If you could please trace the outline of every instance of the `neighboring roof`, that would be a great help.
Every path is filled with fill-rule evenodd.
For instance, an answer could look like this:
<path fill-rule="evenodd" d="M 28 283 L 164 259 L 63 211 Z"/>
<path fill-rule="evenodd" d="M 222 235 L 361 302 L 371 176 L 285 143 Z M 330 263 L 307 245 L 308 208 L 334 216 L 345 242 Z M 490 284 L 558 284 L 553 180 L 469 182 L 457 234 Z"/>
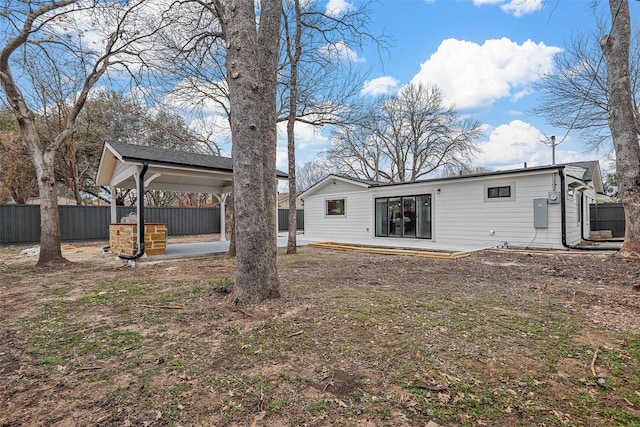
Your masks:
<path fill-rule="evenodd" d="M 330 175 L 304 192 L 302 196 L 308 196 L 323 186 L 332 178 L 337 178 L 359 184 L 365 185 L 369 188 L 426 183 L 435 183 L 459 180 L 516 174 L 521 174 L 552 170 L 560 170 L 571 166 L 581 168 L 585 170 L 581 177 L 574 177 L 586 182 L 594 180 L 594 186 L 598 192 L 602 192 L 598 187 L 599 185 L 601 189 L 599 161 L 586 161 L 584 162 L 578 162 L 562 164 L 538 166 L 474 174 L 424 179 L 410 182 L 403 182 L 395 183 L 374 181 L 340 175 Z"/>
<path fill-rule="evenodd" d="M 279 203 L 281 201 L 288 200 L 289 198 L 289 194 L 288 192 L 284 193 L 280 193 L 279 191 L 278 195 L 278 199 Z M 297 197 L 299 198 L 300 196 L 303 192 L 298 192 Z"/>

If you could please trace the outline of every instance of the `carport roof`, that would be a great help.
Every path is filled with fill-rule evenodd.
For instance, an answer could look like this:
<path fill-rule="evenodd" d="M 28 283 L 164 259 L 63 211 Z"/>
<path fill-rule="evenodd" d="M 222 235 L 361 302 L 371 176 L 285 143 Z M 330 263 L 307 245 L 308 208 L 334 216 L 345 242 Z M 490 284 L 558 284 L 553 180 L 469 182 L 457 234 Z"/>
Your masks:
<path fill-rule="evenodd" d="M 150 190 L 160 190 L 209 193 L 219 193 L 230 192 L 233 175 L 233 162 L 231 158 L 174 150 L 151 146 L 137 145 L 119 142 L 105 142 L 103 149 L 96 179 L 98 185 L 108 186 L 120 188 L 136 188 L 135 175 L 141 169 L 143 164 L 148 162 L 148 169 L 145 175 L 147 182 L 145 187 Z M 276 171 L 276 178 L 285 179 L 289 176 L 283 171 Z"/>

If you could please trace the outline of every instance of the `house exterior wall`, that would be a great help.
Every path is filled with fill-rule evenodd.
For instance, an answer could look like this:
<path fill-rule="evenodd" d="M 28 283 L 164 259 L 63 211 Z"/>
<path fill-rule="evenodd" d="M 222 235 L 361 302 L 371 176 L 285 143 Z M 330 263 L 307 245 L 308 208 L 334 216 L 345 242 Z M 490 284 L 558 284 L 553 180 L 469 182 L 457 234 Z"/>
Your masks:
<path fill-rule="evenodd" d="M 584 185 L 581 182 L 571 177 L 567 177 L 565 187 L 566 230 L 566 241 L 568 245 L 577 245 L 584 239 L 589 237 L 589 230 L 591 229 L 590 220 L 590 210 L 589 205 L 595 201 L 597 196 L 595 190 L 591 188 L 584 189 L 583 187 L 572 192 L 570 190 L 571 184 Z"/>
<path fill-rule="evenodd" d="M 331 184 L 315 193 L 310 197 L 304 199 L 304 218 L 305 228 L 304 233 L 306 237 L 343 242 L 356 242 L 362 239 L 367 239 L 371 237 L 371 229 L 373 222 L 372 197 L 371 193 L 367 188 L 340 182 L 335 185 Z M 346 214 L 342 216 L 329 216 L 325 214 L 327 199 L 345 199 Z M 323 191 L 328 188 L 333 190 L 334 186 L 337 191 Z"/>
<path fill-rule="evenodd" d="M 434 247 L 444 244 L 478 247 L 489 247 L 507 244 L 509 246 L 525 246 L 545 248 L 562 247 L 560 204 L 548 204 L 548 227 L 535 229 L 534 224 L 533 200 L 547 197 L 552 188 L 551 171 L 541 174 L 517 176 L 513 175 L 482 177 L 469 179 L 386 187 L 374 189 L 374 198 L 386 196 L 432 194 L 433 237 L 431 241 Z M 512 186 L 512 197 L 507 200 L 486 198 L 487 187 Z"/>
<path fill-rule="evenodd" d="M 566 225 L 566 240 L 568 245 L 574 245 L 580 242 L 579 212 L 579 206 L 581 193 L 576 191 L 573 195 L 569 194 L 569 189 L 565 187 L 565 203 Z"/>
<path fill-rule="evenodd" d="M 562 249 L 561 203 L 547 205 L 548 223 L 547 228 L 535 228 L 534 223 L 534 199 L 547 199 L 549 192 L 553 190 L 553 175 L 555 175 L 556 190 L 561 191 L 558 170 L 543 170 L 510 175 L 490 176 L 376 187 L 368 189 L 341 183 L 329 183 L 304 199 L 305 205 L 305 236 L 345 243 L 367 242 L 381 245 L 406 246 L 437 249 L 449 246 L 473 248 L 502 246 L 548 248 Z M 432 239 L 419 239 L 375 236 L 375 199 L 380 197 L 415 196 L 425 194 L 432 195 Z M 578 202 L 567 197 L 565 188 L 565 199 L 567 211 L 567 244 L 578 244 L 581 239 L 581 227 L 589 224 L 578 224 Z M 325 215 L 325 201 L 329 199 L 345 197 L 347 202 L 347 214 L 343 217 L 335 218 Z M 507 199 L 487 199 L 487 187 L 512 186 L 512 196 Z M 581 207 L 588 213 L 588 204 L 586 199 Z M 589 217 L 585 213 L 582 222 Z"/>

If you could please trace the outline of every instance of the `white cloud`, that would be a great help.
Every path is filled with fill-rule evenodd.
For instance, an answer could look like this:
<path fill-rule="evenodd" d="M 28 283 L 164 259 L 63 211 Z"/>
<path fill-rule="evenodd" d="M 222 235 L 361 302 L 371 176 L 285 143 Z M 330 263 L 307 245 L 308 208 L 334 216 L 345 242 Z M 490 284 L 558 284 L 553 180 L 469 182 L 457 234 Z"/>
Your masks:
<path fill-rule="evenodd" d="M 320 129 L 312 125 L 305 123 L 296 123 L 295 128 L 295 133 L 296 147 L 298 152 L 305 151 L 313 151 L 316 153 L 325 149 L 330 144 L 330 140 L 326 135 L 322 135 Z M 305 161 L 309 159 L 298 159 Z"/>
<path fill-rule="evenodd" d="M 349 47 L 345 41 L 339 41 L 333 44 L 328 44 L 320 48 L 320 54 L 328 58 L 332 59 L 343 60 L 352 62 L 356 63 L 361 62 L 365 62 L 364 58 L 359 56 L 358 53 Z"/>
<path fill-rule="evenodd" d="M 510 13 L 517 17 L 523 16 L 523 15 L 541 10 L 543 6 L 543 0 L 511 0 L 511 1 L 501 5 L 500 8 L 507 13 Z"/>
<path fill-rule="evenodd" d="M 532 125 L 521 120 L 516 119 L 507 124 L 503 124 L 488 132 L 488 140 L 480 142 L 480 152 L 476 158 L 476 164 L 498 170 L 504 170 L 523 167 L 526 162 L 528 167 L 548 165 L 552 165 L 552 148 L 542 143 L 547 139 L 541 131 Z M 570 147 L 570 138 L 566 139 L 561 146 L 556 146 L 556 164 L 590 160 L 594 160 L 594 155 L 582 153 L 574 150 Z"/>
<path fill-rule="evenodd" d="M 279 145 L 277 146 L 276 157 L 276 168 L 284 171 L 288 170 L 288 154 L 286 145 L 284 146 Z"/>
<path fill-rule="evenodd" d="M 507 38 L 487 40 L 481 45 L 468 41 L 449 39 L 443 41 L 436 52 L 425 62 L 421 66 L 421 70 L 412 80 L 427 84 L 434 83 L 443 90 L 447 101 L 454 103 L 459 110 L 466 110 L 489 108 L 497 99 L 522 96 L 530 90 L 530 85 L 537 80 L 540 74 L 550 72 L 553 67 L 553 55 L 561 51 L 559 47 L 548 46 L 528 40 L 521 44 L 514 42 Z"/>
<path fill-rule="evenodd" d="M 518 164 L 521 166 L 525 161 L 531 166 L 537 165 L 545 163 L 545 154 L 543 151 L 546 147 L 541 141 L 545 139 L 544 134 L 536 128 L 530 124 L 519 120 L 514 120 L 507 124 L 501 125 L 491 131 L 488 141 L 479 143 L 481 151 L 477 159 L 479 164 L 499 169 Z"/>
<path fill-rule="evenodd" d="M 327 148 L 330 144 L 330 139 L 327 135 L 323 135 L 321 129 L 305 123 L 296 123 L 295 128 L 296 154 L 296 163 L 308 161 L 317 158 L 319 153 Z M 287 138 L 286 123 L 283 122 L 278 124 L 277 156 L 277 168 L 283 170 L 288 170 L 288 161 Z"/>
<path fill-rule="evenodd" d="M 397 88 L 400 82 L 396 79 L 390 76 L 383 76 L 371 80 L 365 81 L 362 89 L 362 93 L 366 95 L 370 95 L 374 96 L 381 95 L 391 94 L 397 91 Z"/>
<path fill-rule="evenodd" d="M 203 117 L 199 117 L 191 120 L 189 124 L 190 128 L 204 139 L 215 143 L 223 151 L 228 153 L 225 155 L 230 155 L 231 143 L 231 132 L 229 122 L 225 116 L 212 114 Z"/>
<path fill-rule="evenodd" d="M 343 0 L 328 0 L 326 7 L 326 11 L 327 15 L 335 17 L 339 16 L 347 12 L 354 10 L 356 8 L 352 4 L 347 1 Z"/>
<path fill-rule="evenodd" d="M 498 5 L 506 13 L 519 17 L 529 13 L 533 13 L 542 9 L 544 0 L 474 0 L 473 3 L 478 6 L 485 5 Z"/>

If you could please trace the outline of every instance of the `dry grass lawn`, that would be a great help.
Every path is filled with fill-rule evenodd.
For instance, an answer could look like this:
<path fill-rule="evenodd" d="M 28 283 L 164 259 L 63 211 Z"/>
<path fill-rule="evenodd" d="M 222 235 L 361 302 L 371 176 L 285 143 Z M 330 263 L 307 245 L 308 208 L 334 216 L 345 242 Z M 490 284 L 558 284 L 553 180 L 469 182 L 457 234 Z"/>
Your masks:
<path fill-rule="evenodd" d="M 640 263 L 600 253 L 485 251 L 455 260 L 349 253 L 302 247 L 295 256 L 280 255 L 278 263 L 283 297 L 255 307 L 230 308 L 226 291 L 233 282 L 234 260 L 223 255 L 196 259 L 138 263 L 134 269 L 102 250 L 100 242 L 73 250 L 67 256 L 75 262 L 65 269 L 36 270 L 34 258 L 18 254 L 23 247 L 0 247 L 0 426 L 553 426 L 640 426 L 640 293 L 632 288 L 640 284 Z"/>

